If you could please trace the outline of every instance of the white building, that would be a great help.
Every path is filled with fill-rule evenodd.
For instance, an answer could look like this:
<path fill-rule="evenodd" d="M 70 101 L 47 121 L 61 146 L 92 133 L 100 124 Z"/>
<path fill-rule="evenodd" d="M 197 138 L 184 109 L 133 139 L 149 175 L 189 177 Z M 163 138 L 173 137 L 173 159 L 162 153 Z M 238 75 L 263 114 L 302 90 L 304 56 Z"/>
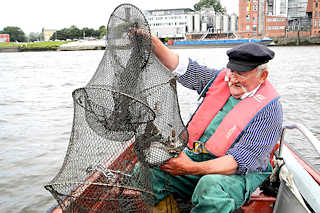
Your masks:
<path fill-rule="evenodd" d="M 185 35 L 187 31 L 187 26 L 192 27 L 193 27 L 191 22 L 188 26 L 189 13 L 193 12 L 194 11 L 188 8 L 183 8 L 179 9 L 170 9 L 156 10 L 152 10 L 144 11 L 144 13 L 150 26 L 151 32 L 155 35 L 160 38 L 185 38 Z"/>
<path fill-rule="evenodd" d="M 216 14 L 213 8 L 206 8 L 196 12 L 191 9 L 187 8 L 183 8 L 179 9 L 171 9 L 155 10 L 151 10 L 143 11 L 149 24 L 152 34 L 160 38 L 165 39 L 165 38 L 172 39 L 183 39 L 187 38 L 190 39 L 205 38 L 209 34 L 224 34 L 235 33 L 237 29 L 238 19 L 236 15 L 232 14 L 231 16 L 227 15 Z"/>
<path fill-rule="evenodd" d="M 232 15 L 231 13 L 230 20 L 230 33 L 236 33 L 238 29 L 238 17 L 234 12 Z"/>

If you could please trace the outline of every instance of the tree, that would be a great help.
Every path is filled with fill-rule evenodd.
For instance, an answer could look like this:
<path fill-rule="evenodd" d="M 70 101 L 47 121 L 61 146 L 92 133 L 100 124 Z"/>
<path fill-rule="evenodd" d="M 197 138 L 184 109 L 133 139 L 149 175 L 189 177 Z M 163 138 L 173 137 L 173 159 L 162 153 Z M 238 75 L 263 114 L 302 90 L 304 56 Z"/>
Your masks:
<path fill-rule="evenodd" d="M 99 39 L 103 38 L 107 33 L 107 28 L 106 27 L 102 25 L 103 26 L 100 26 L 98 30 L 99 32 Z"/>
<path fill-rule="evenodd" d="M 194 6 L 195 11 L 198 11 L 202 9 L 203 8 L 214 8 L 214 10 L 217 14 L 218 13 L 224 14 L 226 11 L 226 9 L 222 7 L 221 2 L 220 4 L 220 0 L 200 0 L 199 2 L 194 5 Z"/>
<path fill-rule="evenodd" d="M 93 28 L 88 28 L 86 27 L 82 29 L 82 32 L 84 36 L 82 37 L 97 37 L 97 33 L 96 32 Z"/>
<path fill-rule="evenodd" d="M 31 32 L 28 37 L 28 41 L 32 41 L 31 42 L 40 40 L 40 33 L 35 32 Z"/>
<path fill-rule="evenodd" d="M 81 31 L 81 30 L 74 25 L 71 26 L 71 27 L 66 30 L 66 38 L 64 39 L 71 39 L 80 38 L 82 36 Z"/>
<path fill-rule="evenodd" d="M 63 40 L 72 39 L 70 40 L 76 39 L 80 39 L 84 37 L 93 37 L 97 38 L 100 37 L 101 34 L 105 35 L 105 30 L 102 28 L 103 26 L 100 27 L 99 30 L 96 30 L 92 28 L 85 27 L 82 29 L 77 28 L 75 25 L 72 25 L 72 26 L 68 28 L 64 28 L 55 32 L 51 37 L 50 40 Z"/>
<path fill-rule="evenodd" d="M 14 41 L 15 43 L 15 41 L 22 42 L 26 41 L 26 37 L 24 32 L 18 27 L 12 26 L 8 26 L 6 27 L 1 31 L 0 32 L 2 34 L 9 34 L 10 38 L 10 41 Z"/>

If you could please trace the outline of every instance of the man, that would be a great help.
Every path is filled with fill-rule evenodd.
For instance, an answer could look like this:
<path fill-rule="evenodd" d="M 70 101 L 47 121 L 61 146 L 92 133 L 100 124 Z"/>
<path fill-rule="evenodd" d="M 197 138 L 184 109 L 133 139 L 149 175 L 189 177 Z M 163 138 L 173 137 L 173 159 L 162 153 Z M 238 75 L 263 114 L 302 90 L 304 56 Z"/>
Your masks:
<path fill-rule="evenodd" d="M 172 195 L 185 199 L 191 199 L 193 205 L 192 212 L 231 212 L 242 206 L 256 188 L 270 175 L 272 168 L 268 165 L 270 154 L 280 136 L 282 125 L 282 110 L 278 94 L 267 79 L 268 73 L 266 63 L 274 57 L 274 52 L 263 45 L 251 43 L 241 45 L 226 51 L 229 58 L 227 69 L 219 71 L 202 66 L 190 59 L 185 59 L 164 46 L 158 38 L 152 37 L 154 53 L 162 63 L 178 77 L 178 81 L 183 85 L 198 92 L 204 99 L 187 125 L 189 136 L 188 148 L 177 157 L 170 159 L 159 168 L 152 169 L 153 187 L 156 198 L 156 204 Z"/>

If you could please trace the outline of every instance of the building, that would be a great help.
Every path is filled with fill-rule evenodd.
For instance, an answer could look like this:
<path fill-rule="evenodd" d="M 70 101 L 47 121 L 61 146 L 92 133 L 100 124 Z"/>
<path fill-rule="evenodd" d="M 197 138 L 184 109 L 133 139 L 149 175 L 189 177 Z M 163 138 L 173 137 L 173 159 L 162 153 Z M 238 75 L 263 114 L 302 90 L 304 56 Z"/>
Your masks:
<path fill-rule="evenodd" d="M 10 42 L 10 35 L 8 34 L 0 34 L 0 42 Z"/>
<path fill-rule="evenodd" d="M 45 41 L 49 41 L 52 36 L 57 30 L 51 29 L 43 29 L 45 28 L 42 29 L 43 39 Z"/>
<path fill-rule="evenodd" d="M 284 37 L 286 34 L 286 30 L 287 18 L 283 16 L 269 15 L 267 15 L 266 18 L 265 27 L 265 31 L 264 36 L 271 37 Z"/>
<path fill-rule="evenodd" d="M 282 33 L 284 34 L 285 28 L 285 23 L 284 18 L 283 20 L 284 15 L 275 15 L 274 1 L 271 5 L 268 0 L 239 0 L 239 28 L 238 35 L 243 38 L 262 37 L 268 36 L 273 37 Z"/>
<path fill-rule="evenodd" d="M 185 35 L 188 29 L 186 28 L 190 27 L 190 23 L 188 26 L 189 13 L 193 12 L 194 11 L 188 8 L 182 8 L 180 9 L 172 9 L 154 10 L 150 10 L 144 11 L 144 13 L 149 24 L 152 33 L 161 39 L 170 38 L 168 39 L 177 38 L 185 38 Z"/>
<path fill-rule="evenodd" d="M 189 27 L 186 36 L 187 38 L 192 40 L 195 39 L 214 39 L 225 38 L 236 37 L 238 22 L 238 16 L 235 14 L 231 14 L 231 15 L 215 13 L 214 8 L 204 8 L 199 11 L 194 12 L 189 14 L 188 23 L 192 23 L 193 28 Z"/>
<path fill-rule="evenodd" d="M 231 16 L 227 15 L 216 14 L 213 8 L 205 8 L 198 11 L 194 11 L 188 8 L 183 8 L 179 9 L 173 9 L 153 10 L 143 11 L 146 17 L 150 26 L 152 33 L 161 39 L 205 39 L 209 39 L 215 37 L 224 37 L 235 36 L 237 29 L 237 25 L 238 18 L 236 14 L 232 14 Z"/>
<path fill-rule="evenodd" d="M 239 28 L 238 33 L 239 37 L 244 38 L 249 38 L 253 37 L 262 36 L 262 32 L 258 31 L 258 25 L 262 22 L 260 21 L 264 18 L 260 16 L 261 12 L 259 14 L 259 6 L 263 3 L 258 0 L 239 0 L 239 20 L 238 25 L 239 23 L 238 30 Z"/>
<path fill-rule="evenodd" d="M 262 37 L 266 36 L 271 37 L 280 37 L 297 36 L 301 31 L 301 35 L 312 35 L 317 36 L 317 32 L 319 28 L 319 22 L 315 21 L 319 19 L 319 5 L 317 5 L 318 0 L 239 0 L 239 36 L 248 38 L 253 37 Z M 318 28 L 314 27 L 318 26 Z"/>
<path fill-rule="evenodd" d="M 312 13 L 312 23 L 311 36 L 315 37 L 319 37 L 320 35 L 320 8 L 319 10 L 320 5 L 320 1 L 318 0 L 309 0 L 308 5 L 308 11 Z"/>

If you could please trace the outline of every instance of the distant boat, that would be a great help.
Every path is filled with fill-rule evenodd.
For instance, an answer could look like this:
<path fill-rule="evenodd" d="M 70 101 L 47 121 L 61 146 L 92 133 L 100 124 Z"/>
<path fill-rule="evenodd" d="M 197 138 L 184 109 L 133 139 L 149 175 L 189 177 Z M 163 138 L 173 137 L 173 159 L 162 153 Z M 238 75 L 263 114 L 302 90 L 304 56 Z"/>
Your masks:
<path fill-rule="evenodd" d="M 168 47 L 173 48 L 183 48 L 202 47 L 226 47 L 233 46 L 245 43 L 257 43 L 265 45 L 269 45 L 272 41 L 272 39 L 270 38 L 264 38 L 260 39 L 233 39 L 213 40 L 190 40 L 172 41 L 172 40 L 168 42 Z"/>

